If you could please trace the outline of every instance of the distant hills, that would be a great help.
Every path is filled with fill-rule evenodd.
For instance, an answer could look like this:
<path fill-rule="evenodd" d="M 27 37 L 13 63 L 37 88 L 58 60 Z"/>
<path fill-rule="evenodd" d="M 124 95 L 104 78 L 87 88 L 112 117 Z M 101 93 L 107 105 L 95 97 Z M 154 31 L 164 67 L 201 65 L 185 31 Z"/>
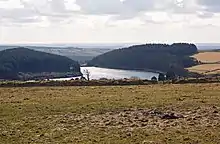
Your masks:
<path fill-rule="evenodd" d="M 65 56 L 73 60 L 77 61 L 81 63 L 86 63 L 84 62 L 88 61 L 97 56 L 103 54 L 112 50 L 113 49 L 105 48 L 84 48 L 66 47 L 58 47 L 40 46 L 30 46 L 26 45 L 28 46 L 24 46 L 25 48 L 32 49 L 32 50 L 44 52 L 58 55 Z M 3 46 L 4 45 L 0 46 L 0 50 L 15 48 L 19 46 L 11 46 L 7 45 Z"/>
<path fill-rule="evenodd" d="M 81 64 L 83 64 L 91 60 L 95 57 L 103 54 L 112 50 L 131 46 L 136 44 L 130 43 L 122 43 L 120 44 L 35 44 L 7 45 L 0 45 L 0 50 L 2 50 L 10 48 L 23 47 L 31 49 L 38 51 L 45 52 L 58 55 L 65 56 L 72 59 L 73 60 L 77 61 Z M 198 43 L 196 45 L 199 51 L 200 50 L 205 50 L 220 49 L 220 44 L 204 43 Z"/>
<path fill-rule="evenodd" d="M 165 73 L 170 71 L 174 72 L 178 75 L 182 76 L 186 76 L 189 74 L 187 70 L 185 68 L 193 66 L 198 64 L 197 60 L 189 56 L 198 53 L 198 49 L 197 49 L 196 45 L 192 44 L 182 43 L 176 43 L 171 45 L 165 44 L 151 44 L 137 45 L 126 48 L 118 49 L 111 51 L 96 57 L 90 61 L 88 63 L 89 66 L 94 66 L 108 68 L 141 70 L 148 71 L 161 72 Z"/>
<path fill-rule="evenodd" d="M 199 51 L 213 50 L 220 50 L 220 43 L 199 43 L 197 44 L 196 44 L 198 48 Z"/>
<path fill-rule="evenodd" d="M 81 44 L 73 46 L 74 45 L 24 45 L 21 47 L 27 48 L 35 53 L 38 52 L 48 53 L 67 57 L 71 60 L 76 61 L 81 64 L 86 64 L 89 66 L 95 66 L 107 68 L 112 68 L 151 71 L 156 72 L 160 72 L 175 71 L 177 75 L 182 75 L 184 76 L 188 74 L 186 68 L 194 66 L 198 64 L 198 62 L 190 56 L 194 55 L 200 51 L 208 51 L 214 49 L 217 51 L 220 49 L 220 44 L 207 44 L 203 43 L 194 45 L 195 44 L 179 43 L 173 44 L 146 44 L 129 46 L 130 44 L 86 44 Z M 14 50 L 19 46 L 13 45 L 0 45 L 0 51 L 4 51 L 9 52 L 8 49 L 13 49 L 13 54 L 16 55 L 17 51 L 21 51 L 21 48 Z M 27 53 L 26 51 L 23 53 Z"/>
<path fill-rule="evenodd" d="M 34 74 L 39 73 L 49 73 L 53 72 L 60 73 L 70 72 L 74 75 L 80 75 L 80 65 L 75 61 L 69 58 L 62 56 L 47 53 L 33 50 L 25 48 L 15 48 L 13 49 L 8 49 L 1 51 L 0 52 L 0 79 L 18 79 L 18 78 L 21 73 L 24 74 L 30 73 Z"/>

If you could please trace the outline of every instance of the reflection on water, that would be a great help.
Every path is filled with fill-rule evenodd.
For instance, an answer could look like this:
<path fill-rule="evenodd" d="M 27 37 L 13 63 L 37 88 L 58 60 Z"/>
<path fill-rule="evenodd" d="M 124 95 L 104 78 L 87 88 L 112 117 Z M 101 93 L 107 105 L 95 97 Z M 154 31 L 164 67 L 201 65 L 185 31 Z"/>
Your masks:
<path fill-rule="evenodd" d="M 96 79 L 96 80 L 101 78 L 114 79 L 121 79 L 135 77 L 142 79 L 149 79 L 149 80 L 154 76 L 158 77 L 158 74 L 156 73 L 149 72 L 145 72 L 129 70 L 125 70 L 111 69 L 104 68 L 92 67 L 81 67 L 81 71 L 83 74 L 84 70 L 88 70 L 90 73 L 90 79 Z M 69 80 L 73 78 L 61 78 L 59 79 L 52 79 L 55 80 Z"/>
<path fill-rule="evenodd" d="M 158 74 L 150 72 L 145 72 L 129 70 L 125 70 L 111 69 L 104 68 L 92 67 L 81 67 L 81 70 L 82 74 L 85 69 L 87 69 L 90 73 L 90 74 L 91 79 L 98 79 L 102 78 L 113 79 L 121 79 L 126 78 L 137 77 L 141 79 L 150 79 L 154 76 L 158 77 Z"/>

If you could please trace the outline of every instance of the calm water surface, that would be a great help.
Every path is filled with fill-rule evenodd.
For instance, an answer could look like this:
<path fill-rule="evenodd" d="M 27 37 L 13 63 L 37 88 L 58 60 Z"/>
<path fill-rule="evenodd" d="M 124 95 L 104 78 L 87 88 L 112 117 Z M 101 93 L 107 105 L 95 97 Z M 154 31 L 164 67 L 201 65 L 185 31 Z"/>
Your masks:
<path fill-rule="evenodd" d="M 90 73 L 90 79 L 96 79 L 96 80 L 101 78 L 114 79 L 121 79 L 126 78 L 137 77 L 141 79 L 149 79 L 149 80 L 154 76 L 158 77 L 157 76 L 159 75 L 157 73 L 147 72 L 136 71 L 130 70 L 126 70 L 110 69 L 106 68 L 90 67 L 81 67 L 81 71 L 83 74 L 85 70 L 88 70 Z M 60 79 L 54 79 L 57 80 L 69 80 L 72 78 L 62 78 Z"/>

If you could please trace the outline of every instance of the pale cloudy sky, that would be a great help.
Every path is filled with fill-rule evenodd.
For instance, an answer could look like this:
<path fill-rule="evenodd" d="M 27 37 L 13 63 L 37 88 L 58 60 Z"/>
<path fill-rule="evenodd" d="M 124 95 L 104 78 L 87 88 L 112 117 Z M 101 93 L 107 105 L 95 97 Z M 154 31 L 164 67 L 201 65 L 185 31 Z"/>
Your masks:
<path fill-rule="evenodd" d="M 220 41 L 220 0 L 0 0 L 0 43 L 84 43 L 126 43 L 124 42 L 135 43 L 162 42 L 168 43 L 179 42 L 216 43 Z"/>

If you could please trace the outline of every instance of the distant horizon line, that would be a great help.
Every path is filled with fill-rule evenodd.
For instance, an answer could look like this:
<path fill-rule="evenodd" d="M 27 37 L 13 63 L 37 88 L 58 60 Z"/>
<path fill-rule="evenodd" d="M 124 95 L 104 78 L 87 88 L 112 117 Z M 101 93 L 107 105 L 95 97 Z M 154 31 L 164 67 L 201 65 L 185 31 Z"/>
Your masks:
<path fill-rule="evenodd" d="M 173 42 L 169 43 L 163 42 L 147 42 L 139 43 L 131 42 L 127 42 L 117 43 L 119 42 L 113 43 L 114 42 L 110 43 L 106 43 L 102 42 L 98 43 L 89 42 L 83 43 L 48 43 L 35 42 L 31 43 L 0 43 L 1 46 L 8 45 L 6 46 L 10 45 L 8 46 L 13 45 L 11 46 L 18 45 L 98 45 L 96 44 L 101 45 L 115 45 L 130 44 L 166 44 L 181 43 L 185 43 L 200 44 L 220 44 L 220 42 L 206 42 L 202 43 L 202 42 L 197 43 L 189 42 Z"/>

